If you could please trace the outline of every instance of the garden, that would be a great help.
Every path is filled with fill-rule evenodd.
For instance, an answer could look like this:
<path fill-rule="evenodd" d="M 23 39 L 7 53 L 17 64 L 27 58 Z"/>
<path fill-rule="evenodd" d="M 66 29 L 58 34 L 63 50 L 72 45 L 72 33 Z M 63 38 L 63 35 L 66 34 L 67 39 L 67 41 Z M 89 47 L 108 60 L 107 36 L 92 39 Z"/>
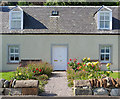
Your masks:
<path fill-rule="evenodd" d="M 22 67 L 20 63 L 18 68 L 17 66 L 17 68 L 16 71 L 10 72 L 4 72 L 0 73 L 2 74 L 2 79 L 0 80 L 4 81 L 4 85 L 5 84 L 9 84 L 15 80 L 18 81 L 23 80 L 27 81 L 26 80 L 28 81 L 29 80 L 38 80 L 39 82 L 39 91 L 38 89 L 39 93 L 40 93 L 44 91 L 44 85 L 48 83 L 48 81 L 47 81 L 51 75 L 51 74 L 53 70 L 53 69 L 52 65 L 46 62 L 42 62 L 36 63 L 35 62 L 31 63 L 26 65 L 28 66 Z M 7 85 L 7 89 L 8 87 L 10 88 L 13 86 L 9 86 Z"/>

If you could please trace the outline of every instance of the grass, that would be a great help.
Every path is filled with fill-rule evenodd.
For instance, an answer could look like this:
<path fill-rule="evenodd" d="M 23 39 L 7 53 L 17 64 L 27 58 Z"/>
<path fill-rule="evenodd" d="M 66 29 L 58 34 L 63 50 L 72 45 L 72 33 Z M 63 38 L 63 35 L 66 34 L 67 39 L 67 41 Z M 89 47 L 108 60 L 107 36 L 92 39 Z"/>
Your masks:
<path fill-rule="evenodd" d="M 0 72 L 0 79 L 3 79 L 1 78 L 8 80 L 12 80 L 10 79 L 14 76 L 14 72 Z"/>
<path fill-rule="evenodd" d="M 120 80 L 120 72 L 113 72 L 115 73 L 111 73 L 110 76 L 111 77 L 116 78 L 114 79 L 119 78 Z"/>

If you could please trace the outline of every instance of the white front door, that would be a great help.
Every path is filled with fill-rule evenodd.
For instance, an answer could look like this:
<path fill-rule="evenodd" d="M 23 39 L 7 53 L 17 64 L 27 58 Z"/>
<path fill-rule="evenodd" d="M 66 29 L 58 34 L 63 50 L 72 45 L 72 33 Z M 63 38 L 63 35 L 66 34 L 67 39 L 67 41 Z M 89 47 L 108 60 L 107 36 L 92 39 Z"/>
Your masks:
<path fill-rule="evenodd" d="M 53 46 L 52 49 L 52 65 L 54 66 L 54 70 L 67 70 L 67 46 Z"/>

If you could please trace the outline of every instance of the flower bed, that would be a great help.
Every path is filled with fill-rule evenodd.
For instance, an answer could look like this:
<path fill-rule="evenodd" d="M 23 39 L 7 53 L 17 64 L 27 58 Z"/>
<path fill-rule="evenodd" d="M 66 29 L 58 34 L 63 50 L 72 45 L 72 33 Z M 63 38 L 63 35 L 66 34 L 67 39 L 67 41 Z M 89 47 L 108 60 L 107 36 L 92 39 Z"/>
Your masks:
<path fill-rule="evenodd" d="M 114 73 L 110 70 L 110 66 L 111 64 L 109 63 L 106 65 L 108 70 L 106 71 L 101 70 L 101 65 L 99 61 L 95 62 L 90 61 L 90 58 L 87 58 L 87 57 L 81 60 L 83 61 L 81 63 L 79 62 L 78 61 L 75 57 L 75 59 L 69 59 L 70 62 L 68 62 L 67 77 L 69 83 L 68 86 L 72 87 L 73 85 L 73 81 L 76 80 L 81 80 L 96 79 L 100 79 L 104 77 L 109 77 L 111 72 L 112 73 Z"/>

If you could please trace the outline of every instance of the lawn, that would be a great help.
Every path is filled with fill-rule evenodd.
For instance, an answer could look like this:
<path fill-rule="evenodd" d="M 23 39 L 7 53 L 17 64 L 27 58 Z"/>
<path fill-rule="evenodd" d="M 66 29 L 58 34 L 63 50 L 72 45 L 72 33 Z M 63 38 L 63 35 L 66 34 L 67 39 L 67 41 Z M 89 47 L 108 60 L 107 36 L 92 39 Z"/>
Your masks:
<path fill-rule="evenodd" d="M 111 77 L 115 78 L 119 78 L 120 80 L 120 72 L 113 72 L 115 73 L 111 73 L 110 76 Z"/>
<path fill-rule="evenodd" d="M 0 72 L 0 79 L 4 78 L 4 79 L 8 80 L 12 80 L 10 79 L 14 76 L 14 72 Z"/>

